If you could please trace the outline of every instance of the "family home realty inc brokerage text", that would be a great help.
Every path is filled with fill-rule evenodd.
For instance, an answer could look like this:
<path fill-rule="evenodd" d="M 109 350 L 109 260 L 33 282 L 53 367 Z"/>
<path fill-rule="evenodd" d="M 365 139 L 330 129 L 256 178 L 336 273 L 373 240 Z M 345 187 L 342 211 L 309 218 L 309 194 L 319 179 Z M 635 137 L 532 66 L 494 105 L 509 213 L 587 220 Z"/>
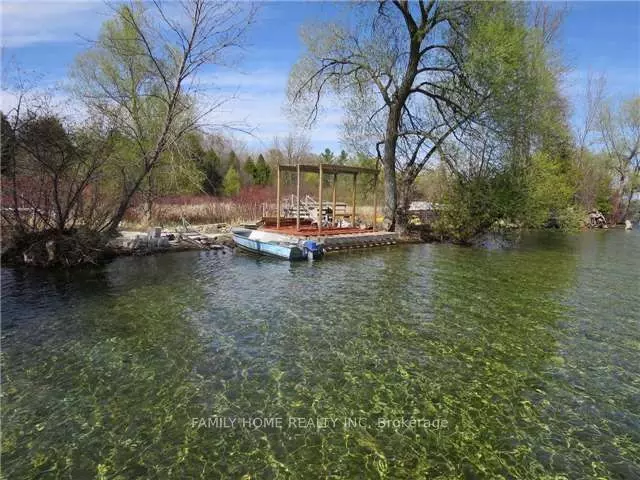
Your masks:
<path fill-rule="evenodd" d="M 252 429 L 271 428 L 281 429 L 285 428 L 294 429 L 312 429 L 343 428 L 347 429 L 354 428 L 366 428 L 373 427 L 379 429 L 439 429 L 446 428 L 448 424 L 447 419 L 403 418 L 378 418 L 373 421 L 363 417 L 220 417 L 214 416 L 212 417 L 195 417 L 191 419 L 191 427 L 199 429 L 204 428 L 221 429 L 244 428 Z"/>

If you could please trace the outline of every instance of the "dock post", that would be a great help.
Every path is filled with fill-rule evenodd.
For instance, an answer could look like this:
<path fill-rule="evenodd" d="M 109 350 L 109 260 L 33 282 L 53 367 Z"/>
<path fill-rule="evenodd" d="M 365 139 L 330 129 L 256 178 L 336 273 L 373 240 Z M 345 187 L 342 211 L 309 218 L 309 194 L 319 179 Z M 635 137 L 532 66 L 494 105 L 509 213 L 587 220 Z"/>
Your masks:
<path fill-rule="evenodd" d="M 355 222 L 356 220 L 356 193 L 357 177 L 357 173 L 354 173 L 353 178 L 353 192 L 352 203 L 353 201 L 352 208 L 352 227 L 355 228 L 356 226 Z"/>
<path fill-rule="evenodd" d="M 297 167 L 297 204 L 296 225 L 296 230 L 299 231 L 300 229 L 300 165 L 298 162 Z"/>
<path fill-rule="evenodd" d="M 277 183 L 276 196 L 277 194 L 276 205 L 277 210 L 276 219 L 277 217 L 276 224 L 276 228 L 280 229 L 280 165 L 278 162 L 277 167 Z"/>
<path fill-rule="evenodd" d="M 333 197 L 332 199 L 333 203 L 332 208 L 332 224 L 335 228 L 336 224 L 336 191 L 337 177 L 337 173 L 334 173 L 333 178 Z"/>
<path fill-rule="evenodd" d="M 374 233 L 376 231 L 377 209 L 377 189 L 378 173 L 376 169 L 376 173 L 374 179 L 373 203 L 373 229 Z"/>
<path fill-rule="evenodd" d="M 318 232 L 321 232 L 322 228 L 322 224 L 323 214 L 322 216 L 323 204 L 322 194 L 323 192 L 323 170 L 321 162 L 319 168 L 319 193 L 318 198 L 319 196 L 318 209 Z"/>

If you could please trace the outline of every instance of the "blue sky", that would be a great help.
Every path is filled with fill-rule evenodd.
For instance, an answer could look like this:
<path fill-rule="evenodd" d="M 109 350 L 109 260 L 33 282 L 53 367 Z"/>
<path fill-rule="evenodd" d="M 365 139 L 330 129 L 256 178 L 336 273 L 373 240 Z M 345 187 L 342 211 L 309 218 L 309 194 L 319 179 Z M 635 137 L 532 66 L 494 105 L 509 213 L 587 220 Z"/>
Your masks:
<path fill-rule="evenodd" d="M 242 60 L 232 69 L 209 69 L 204 74 L 212 75 L 222 92 L 234 91 L 236 98 L 225 105 L 219 115 L 219 119 L 251 128 L 253 137 L 235 133 L 235 137 L 246 143 L 251 150 L 264 150 L 270 147 L 276 135 L 284 136 L 297 128 L 283 111 L 287 78 L 290 68 L 302 51 L 298 35 L 299 28 L 304 22 L 328 19 L 338 14 L 345 7 L 321 2 L 262 2 L 256 23 L 251 31 Z M 563 90 L 571 102 L 574 122 L 579 123 L 582 114 L 581 99 L 589 72 L 607 74 L 607 92 L 615 99 L 640 94 L 640 2 L 625 2 L 569 2 L 567 16 L 561 32 L 560 45 L 565 63 L 571 68 L 563 83 Z M 51 86 L 64 79 L 75 56 L 87 46 L 87 40 L 95 37 L 109 10 L 102 1 L 23 1 L 17 2 L 2 0 L 2 48 L 3 84 L 14 59 L 29 76 L 36 76 Z M 315 127 L 308 133 L 314 151 L 318 152 L 328 147 L 335 151 L 340 151 L 340 109 L 330 106 Z M 10 91 L 2 91 L 2 108 L 6 109 L 13 99 Z"/>

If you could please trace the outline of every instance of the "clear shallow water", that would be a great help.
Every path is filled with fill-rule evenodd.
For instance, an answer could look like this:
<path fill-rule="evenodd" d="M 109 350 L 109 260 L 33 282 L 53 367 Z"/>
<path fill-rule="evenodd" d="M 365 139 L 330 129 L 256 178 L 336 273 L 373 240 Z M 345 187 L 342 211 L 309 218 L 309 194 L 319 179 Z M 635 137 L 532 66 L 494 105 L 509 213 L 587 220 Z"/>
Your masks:
<path fill-rule="evenodd" d="M 517 249 L 492 251 L 443 245 L 419 245 L 328 256 L 323 262 L 293 264 L 248 256 L 193 252 L 142 258 L 123 258 L 105 267 L 64 273 L 2 269 L 2 465 L 5 478 L 570 478 L 640 479 L 640 232 L 609 231 L 568 235 L 527 235 Z"/>

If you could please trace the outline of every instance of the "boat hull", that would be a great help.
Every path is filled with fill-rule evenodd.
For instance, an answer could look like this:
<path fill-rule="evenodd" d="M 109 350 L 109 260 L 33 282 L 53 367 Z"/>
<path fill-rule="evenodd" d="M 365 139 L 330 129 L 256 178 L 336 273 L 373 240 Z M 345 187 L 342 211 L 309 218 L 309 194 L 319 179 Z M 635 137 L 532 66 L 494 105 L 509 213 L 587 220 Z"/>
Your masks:
<path fill-rule="evenodd" d="M 247 251 L 258 254 L 271 256 L 289 260 L 300 260 L 306 258 L 303 254 L 302 250 L 296 246 L 292 245 L 291 246 L 259 241 L 250 239 L 244 236 L 233 233 L 234 242 L 241 248 Z"/>

